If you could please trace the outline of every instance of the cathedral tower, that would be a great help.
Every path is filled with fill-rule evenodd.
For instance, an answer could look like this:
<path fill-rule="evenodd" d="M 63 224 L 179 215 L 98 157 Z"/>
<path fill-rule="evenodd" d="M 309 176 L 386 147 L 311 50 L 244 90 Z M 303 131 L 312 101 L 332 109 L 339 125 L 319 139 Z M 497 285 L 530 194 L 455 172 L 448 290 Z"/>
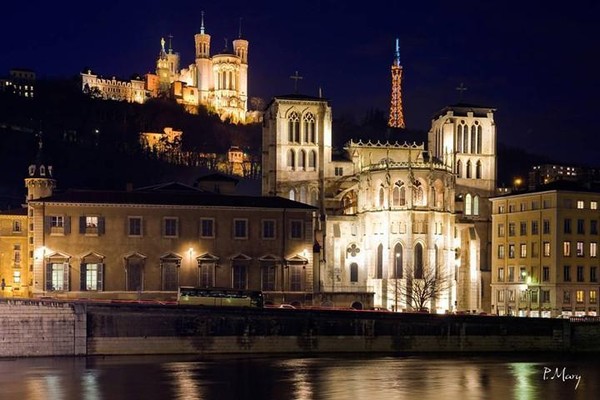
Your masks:
<path fill-rule="evenodd" d="M 167 54 L 165 48 L 165 42 L 164 38 L 161 38 L 161 50 L 158 57 L 157 62 L 156 75 L 158 76 L 159 86 L 159 93 L 168 93 L 170 88 L 170 77 L 169 62 Z"/>
<path fill-rule="evenodd" d="M 248 81 L 247 77 L 248 71 L 248 40 L 242 39 L 241 30 L 241 20 L 240 25 L 239 35 L 238 39 L 234 40 L 233 43 L 234 54 L 240 58 L 240 64 L 238 73 L 239 75 L 237 86 L 237 89 L 239 94 L 240 100 L 243 104 L 242 106 L 244 110 L 247 110 L 248 86 Z"/>
<path fill-rule="evenodd" d="M 199 93 L 199 99 L 201 104 L 208 104 L 209 92 L 213 88 L 212 69 L 212 63 L 210 55 L 210 46 L 211 36 L 205 33 L 204 18 L 204 11 L 201 14 L 201 24 L 200 33 L 195 35 L 196 58 L 195 62 L 197 71 L 197 85 Z"/>
<path fill-rule="evenodd" d="M 388 125 L 393 128 L 405 128 L 405 124 L 403 112 L 402 95 L 402 68 L 400 61 L 399 39 L 396 39 L 396 48 L 394 60 L 391 69 L 392 85 L 390 107 L 390 113 Z"/>

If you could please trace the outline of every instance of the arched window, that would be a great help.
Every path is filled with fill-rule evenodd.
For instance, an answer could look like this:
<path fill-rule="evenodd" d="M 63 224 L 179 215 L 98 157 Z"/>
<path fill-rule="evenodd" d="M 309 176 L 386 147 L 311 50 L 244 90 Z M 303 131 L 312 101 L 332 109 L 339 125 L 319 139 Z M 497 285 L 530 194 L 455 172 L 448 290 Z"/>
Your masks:
<path fill-rule="evenodd" d="M 382 279 L 383 277 L 383 245 L 381 244 L 380 243 L 377 249 L 377 259 L 376 270 L 376 274 L 375 278 L 378 279 Z"/>
<path fill-rule="evenodd" d="M 475 174 L 477 179 L 481 179 L 482 177 L 482 165 L 480 160 L 478 160 L 476 164 L 476 169 Z"/>
<path fill-rule="evenodd" d="M 358 264 L 356 263 L 351 263 L 350 266 L 350 281 L 353 282 L 358 282 Z"/>
<path fill-rule="evenodd" d="M 312 150 L 309 153 L 308 167 L 311 168 L 315 169 L 316 167 L 316 151 Z"/>
<path fill-rule="evenodd" d="M 477 149 L 477 145 L 476 141 L 477 137 L 477 127 L 476 125 L 472 125 L 471 128 L 471 145 L 470 150 L 471 148 L 471 153 L 475 153 Z"/>
<path fill-rule="evenodd" d="M 400 189 L 398 186 L 394 186 L 392 193 L 392 206 L 396 207 L 400 205 Z"/>
<path fill-rule="evenodd" d="M 294 189 L 290 189 L 289 194 L 289 199 L 295 201 L 295 191 Z"/>
<path fill-rule="evenodd" d="M 478 125 L 477 130 L 477 153 L 480 154 L 482 153 L 482 126 L 480 125 Z"/>
<path fill-rule="evenodd" d="M 299 169 L 301 170 L 305 169 L 306 155 L 306 154 L 305 150 L 301 150 L 299 154 L 298 165 Z"/>
<path fill-rule="evenodd" d="M 300 133 L 299 130 L 300 126 L 300 122 L 299 117 L 297 112 L 291 112 L 288 118 L 288 142 L 299 143 L 299 137 Z"/>
<path fill-rule="evenodd" d="M 423 277 L 423 247 L 421 243 L 417 243 L 414 250 L 414 267 L 415 265 L 414 278 L 417 279 L 422 279 Z"/>
<path fill-rule="evenodd" d="M 469 160 L 466 165 L 466 177 L 467 179 L 471 178 L 471 161 Z"/>
<path fill-rule="evenodd" d="M 394 250 L 394 278 L 397 279 L 403 279 L 403 250 L 402 245 L 399 243 L 395 245 Z"/>
<path fill-rule="evenodd" d="M 471 194 L 466 194 L 465 199 L 464 207 L 464 211 L 465 215 L 471 215 L 472 213 L 472 198 Z"/>
<path fill-rule="evenodd" d="M 464 128 L 463 133 L 463 153 L 468 153 L 469 151 L 468 147 L 469 143 L 469 131 L 468 126 L 465 125 L 463 128 Z"/>
<path fill-rule="evenodd" d="M 306 189 L 303 185 L 302 187 L 300 187 L 299 201 L 303 203 L 306 203 Z"/>
<path fill-rule="evenodd" d="M 311 144 L 315 143 L 315 119 L 313 114 L 309 112 L 304 115 L 303 119 L 304 129 L 304 142 L 307 143 L 311 143 Z"/>
<path fill-rule="evenodd" d="M 413 187 L 413 205 L 417 205 L 420 206 L 425 205 L 424 200 L 424 190 L 420 181 L 416 181 Z"/>
<path fill-rule="evenodd" d="M 385 203 L 385 193 L 383 188 L 380 188 L 379 191 L 379 207 L 384 207 Z"/>
<path fill-rule="evenodd" d="M 457 162 L 456 169 L 456 173 L 458 178 L 462 178 L 462 164 L 461 160 L 458 160 Z"/>
<path fill-rule="evenodd" d="M 290 149 L 287 154 L 287 166 L 293 169 L 295 166 L 295 154 L 294 150 Z"/>
<path fill-rule="evenodd" d="M 457 135 L 456 140 L 457 152 L 461 153 L 463 148 L 463 127 L 462 122 L 461 124 L 457 126 Z"/>
<path fill-rule="evenodd" d="M 479 214 L 479 196 L 477 195 L 475 195 L 473 201 L 473 215 L 478 216 Z"/>

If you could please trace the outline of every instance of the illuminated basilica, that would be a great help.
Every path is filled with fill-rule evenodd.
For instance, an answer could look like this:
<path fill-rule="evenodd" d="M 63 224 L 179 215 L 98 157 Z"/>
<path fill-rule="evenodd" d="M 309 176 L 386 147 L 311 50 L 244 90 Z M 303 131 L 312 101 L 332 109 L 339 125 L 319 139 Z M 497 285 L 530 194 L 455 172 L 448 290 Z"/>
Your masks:
<path fill-rule="evenodd" d="M 232 41 L 232 49 L 229 49 L 226 42 L 223 52 L 210 56 L 211 36 L 205 32 L 204 15 L 202 14 L 200 33 L 195 35 L 195 61 L 185 68 L 180 68 L 180 54 L 173 51 L 170 41 L 167 49 L 165 40 L 161 38 L 161 46 L 154 73 L 149 73 L 143 77 L 137 77 L 127 81 L 101 78 L 90 70 L 81 73 L 83 92 L 94 92 L 103 99 L 121 100 L 142 103 L 152 97 L 165 96 L 174 98 L 191 112 L 199 105 L 203 105 L 220 116 L 222 120 L 229 120 L 235 123 L 246 123 L 249 117 L 247 112 L 248 94 L 248 41 L 241 38 L 241 28 L 238 38 Z"/>
<path fill-rule="evenodd" d="M 276 195 L 311 204 L 319 208 L 320 216 L 315 238 L 315 249 L 319 259 L 314 271 L 322 302 L 339 304 L 357 299 L 361 293 L 373 293 L 373 305 L 395 310 L 415 311 L 416 305 L 409 295 L 429 280 L 440 292 L 419 306 L 435 312 L 490 310 L 489 197 L 493 196 L 496 185 L 496 127 L 494 121 L 494 109 L 464 104 L 446 107 L 434 116 L 426 143 L 407 143 L 399 136 L 395 142 L 348 142 L 341 156 L 332 152 L 332 109 L 326 99 L 295 94 L 275 97 L 268 106 L 263 119 L 263 195 Z"/>

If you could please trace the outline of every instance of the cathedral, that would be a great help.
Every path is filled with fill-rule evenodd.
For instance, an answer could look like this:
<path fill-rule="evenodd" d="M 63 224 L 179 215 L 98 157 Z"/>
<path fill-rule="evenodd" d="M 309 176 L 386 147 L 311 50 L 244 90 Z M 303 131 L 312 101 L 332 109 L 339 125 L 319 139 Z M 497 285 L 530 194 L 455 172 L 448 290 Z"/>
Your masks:
<path fill-rule="evenodd" d="M 142 77 L 136 77 L 127 81 L 101 78 L 90 70 L 82 72 L 82 90 L 87 93 L 93 93 L 105 99 L 120 100 L 142 103 L 149 98 L 163 96 L 174 98 L 177 102 L 184 105 L 191 113 L 199 105 L 206 106 L 209 110 L 219 115 L 222 120 L 229 120 L 235 123 L 246 123 L 250 117 L 247 111 L 248 95 L 248 41 L 242 38 L 240 28 L 239 37 L 232 41 L 232 49 L 225 41 L 225 47 L 220 53 L 211 55 L 211 36 L 206 32 L 204 24 L 204 14 L 202 13 L 200 32 L 194 36 L 195 48 L 195 61 L 184 68 L 180 68 L 180 54 L 173 51 L 170 39 L 167 49 L 165 39 L 161 38 L 161 46 L 156 63 L 155 73 L 149 73 Z"/>
<path fill-rule="evenodd" d="M 359 306 L 359 300 L 372 295 L 372 305 L 396 311 L 465 312 L 475 313 L 490 310 L 490 211 L 488 199 L 496 193 L 496 128 L 493 108 L 461 103 L 443 108 L 433 118 L 425 143 L 409 142 L 402 138 L 403 130 L 392 142 L 349 141 L 340 155 L 333 151 L 332 110 L 327 99 L 299 94 L 276 96 L 267 107 L 263 119 L 262 194 L 284 197 L 312 205 L 319 209 L 320 216 L 316 228 L 314 248 L 316 261 L 313 270 L 316 282 L 315 295 L 324 304 Z M 401 97 L 399 50 L 396 43 L 396 57 L 392 66 L 392 105 L 390 115 L 394 116 L 394 126 L 404 127 Z"/>

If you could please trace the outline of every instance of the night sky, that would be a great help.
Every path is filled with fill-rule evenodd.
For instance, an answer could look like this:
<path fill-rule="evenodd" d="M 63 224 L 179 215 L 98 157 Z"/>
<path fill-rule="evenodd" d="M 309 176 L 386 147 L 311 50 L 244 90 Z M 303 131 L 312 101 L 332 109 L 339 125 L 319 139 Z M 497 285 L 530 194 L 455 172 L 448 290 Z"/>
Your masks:
<path fill-rule="evenodd" d="M 249 97 L 262 97 L 267 103 L 272 96 L 294 92 L 294 83 L 289 77 L 297 70 L 304 79 L 299 82 L 300 93 L 317 96 L 319 87 L 332 104 L 334 116 L 353 114 L 358 120 L 371 108 L 388 109 L 390 92 L 390 72 L 396 37 L 400 39 L 401 63 L 404 69 L 403 98 L 407 128 L 428 130 L 432 114 L 447 105 L 459 102 L 458 86 L 463 82 L 467 89 L 461 101 L 497 108 L 498 141 L 568 163 L 582 163 L 599 167 L 600 150 L 596 118 L 600 105 L 600 1 L 575 1 L 552 4 L 546 1 L 389 1 L 373 0 L 366 2 L 331 0 L 294 2 L 278 1 L 224 1 L 52 2 L 35 0 L 27 3 L 13 2 L 3 4 L 3 21 L 0 31 L 4 46 L 0 64 L 0 74 L 6 75 L 12 66 L 33 69 L 40 77 L 65 77 L 77 75 L 85 66 L 106 77 L 128 77 L 135 73 L 154 72 L 161 37 L 172 35 L 173 49 L 180 53 L 183 67 L 194 60 L 194 34 L 199 32 L 201 11 L 205 11 L 205 31 L 212 36 L 211 53 L 219 52 L 238 35 L 240 16 L 242 20 L 242 36 L 249 41 Z"/>

